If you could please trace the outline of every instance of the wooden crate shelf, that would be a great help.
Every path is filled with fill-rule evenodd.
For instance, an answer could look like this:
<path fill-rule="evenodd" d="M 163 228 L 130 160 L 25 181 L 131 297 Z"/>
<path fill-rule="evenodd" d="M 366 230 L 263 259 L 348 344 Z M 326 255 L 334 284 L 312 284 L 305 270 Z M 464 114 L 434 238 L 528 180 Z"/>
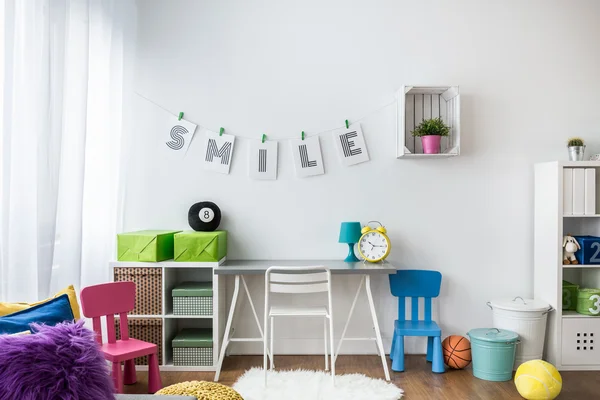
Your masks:
<path fill-rule="evenodd" d="M 460 95 L 458 86 L 420 86 L 404 85 L 397 93 L 397 124 L 396 135 L 397 141 L 396 158 L 442 158 L 460 155 Z M 412 137 L 412 131 L 422 120 L 440 117 L 450 128 L 450 135 L 442 139 L 440 154 L 423 154 L 420 138 Z"/>

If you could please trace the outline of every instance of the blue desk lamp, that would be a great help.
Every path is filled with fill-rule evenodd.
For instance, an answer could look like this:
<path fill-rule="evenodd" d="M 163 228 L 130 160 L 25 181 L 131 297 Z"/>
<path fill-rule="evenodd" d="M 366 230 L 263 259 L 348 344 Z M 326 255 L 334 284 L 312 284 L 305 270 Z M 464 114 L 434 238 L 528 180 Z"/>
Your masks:
<path fill-rule="evenodd" d="M 361 226 L 360 222 L 342 222 L 340 230 L 339 241 L 341 243 L 347 243 L 349 247 L 348 255 L 344 261 L 347 262 L 355 262 L 360 261 L 356 256 L 354 250 L 354 246 L 359 240 L 362 234 L 361 231 Z"/>

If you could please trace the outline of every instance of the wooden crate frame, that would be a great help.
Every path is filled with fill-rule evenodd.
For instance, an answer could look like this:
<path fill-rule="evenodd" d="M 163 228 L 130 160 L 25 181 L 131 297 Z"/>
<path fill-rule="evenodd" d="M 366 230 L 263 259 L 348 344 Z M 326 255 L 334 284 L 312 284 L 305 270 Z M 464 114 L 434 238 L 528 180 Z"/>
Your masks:
<path fill-rule="evenodd" d="M 397 143 L 396 158 L 440 158 L 456 156 L 460 154 L 460 95 L 458 86 L 418 86 L 404 85 L 397 93 L 397 128 L 396 133 Z M 420 139 L 412 137 L 412 131 L 423 119 L 441 117 L 450 128 L 449 136 L 442 139 L 440 154 L 424 154 Z"/>

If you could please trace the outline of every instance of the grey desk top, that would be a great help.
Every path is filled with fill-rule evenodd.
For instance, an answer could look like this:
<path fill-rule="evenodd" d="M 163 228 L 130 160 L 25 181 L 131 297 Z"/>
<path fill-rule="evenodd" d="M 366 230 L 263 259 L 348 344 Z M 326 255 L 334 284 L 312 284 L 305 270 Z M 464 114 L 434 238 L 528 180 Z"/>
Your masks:
<path fill-rule="evenodd" d="M 227 260 L 223 265 L 214 268 L 214 273 L 221 275 L 239 275 L 262 274 L 271 266 L 285 267 L 302 266 L 325 266 L 329 268 L 332 274 L 394 274 L 398 268 L 389 262 L 381 263 L 345 262 L 341 260 Z"/>

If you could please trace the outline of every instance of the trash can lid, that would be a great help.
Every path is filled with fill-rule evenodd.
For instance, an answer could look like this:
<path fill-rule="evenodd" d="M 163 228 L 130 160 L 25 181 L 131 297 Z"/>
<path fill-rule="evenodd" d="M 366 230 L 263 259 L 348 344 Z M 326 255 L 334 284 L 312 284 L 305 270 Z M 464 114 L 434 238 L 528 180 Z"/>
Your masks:
<path fill-rule="evenodd" d="M 518 296 L 511 299 L 506 299 L 492 300 L 490 303 L 491 307 L 509 311 L 547 311 L 552 308 L 549 303 L 539 300 L 523 298 Z"/>
<path fill-rule="evenodd" d="M 514 342 L 519 339 L 519 335 L 515 332 L 509 330 L 494 328 L 479 328 L 477 329 L 473 329 L 468 332 L 469 337 L 472 339 L 476 339 L 489 342 Z"/>

